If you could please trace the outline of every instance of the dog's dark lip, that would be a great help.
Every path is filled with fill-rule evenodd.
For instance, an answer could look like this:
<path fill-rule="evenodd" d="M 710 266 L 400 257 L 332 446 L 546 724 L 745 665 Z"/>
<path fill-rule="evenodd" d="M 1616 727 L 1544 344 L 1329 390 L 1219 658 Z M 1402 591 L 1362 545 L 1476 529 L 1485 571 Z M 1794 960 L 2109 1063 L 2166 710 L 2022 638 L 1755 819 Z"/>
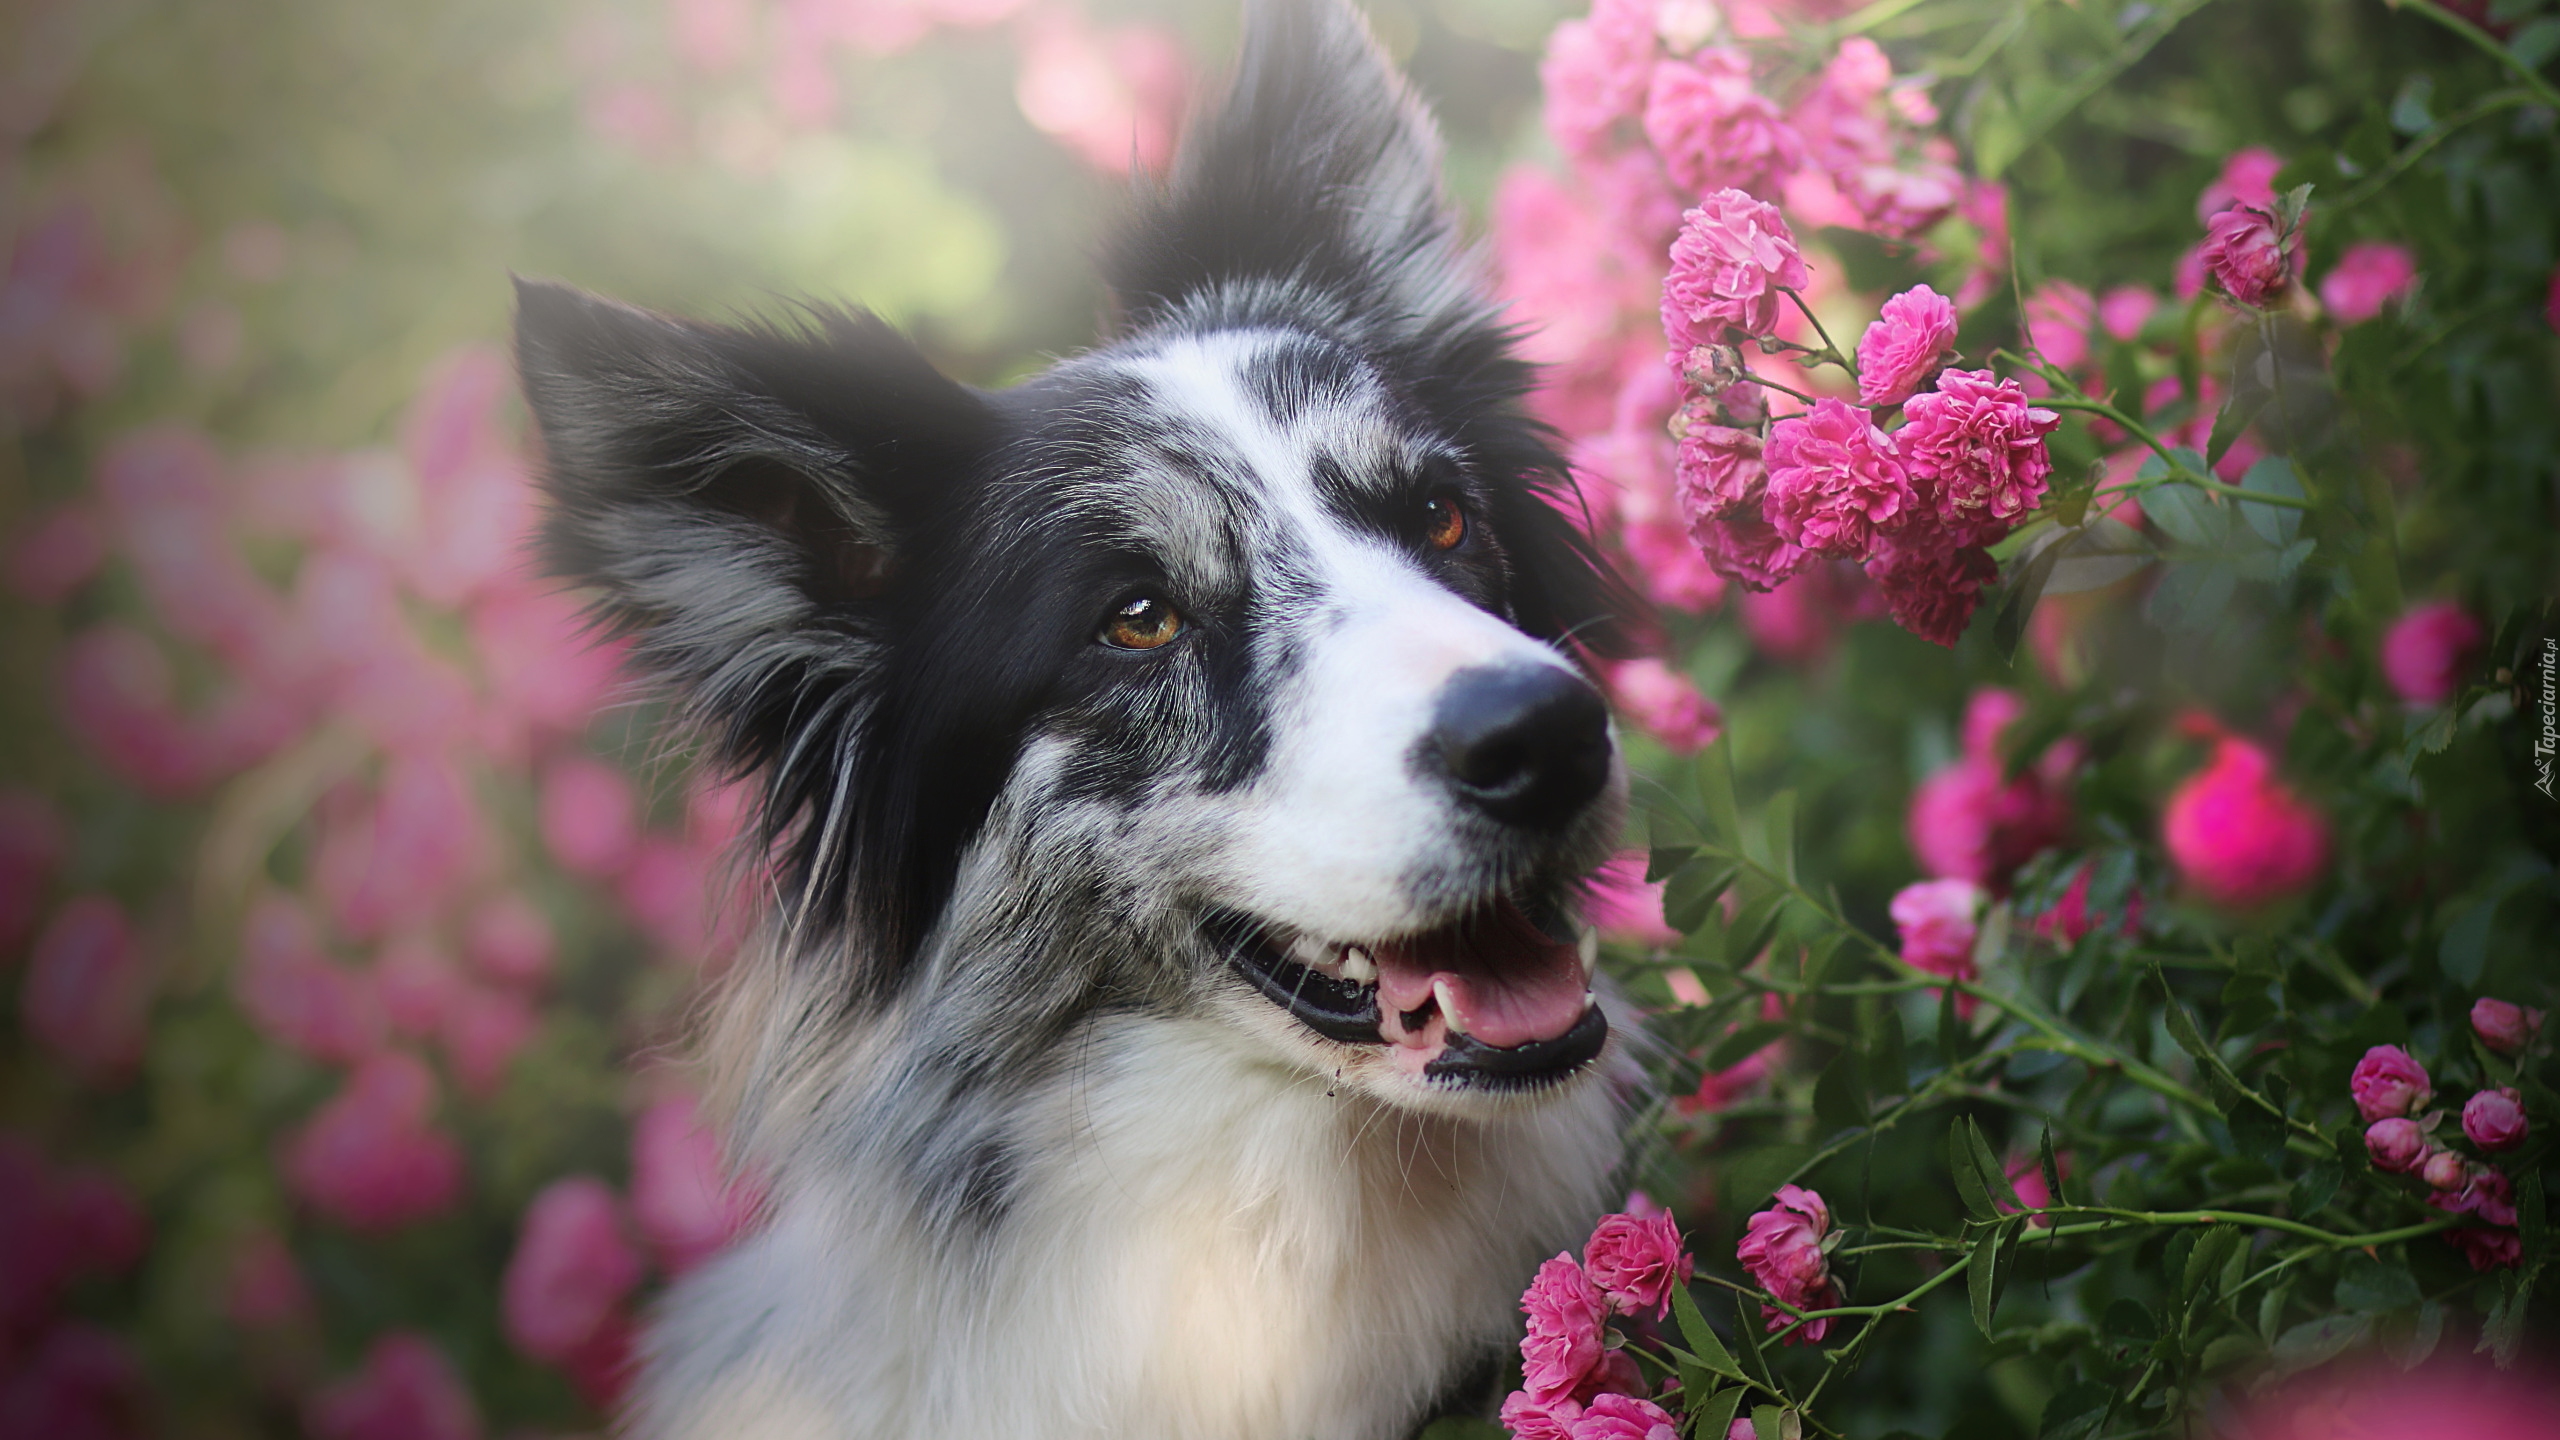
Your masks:
<path fill-rule="evenodd" d="M 1234 968 L 1265 998 L 1319 1036 L 1348 1044 L 1384 1047 L 1377 987 L 1332 976 L 1290 959 L 1269 926 L 1232 910 L 1213 910 L 1203 924 Z M 1436 1087 L 1522 1093 L 1558 1083 L 1590 1063 L 1603 1049 L 1610 1029 L 1603 1010 L 1595 1003 L 1563 1034 L 1510 1047 L 1494 1047 L 1470 1035 L 1452 1034 L 1440 1053 L 1423 1067 L 1422 1076 Z M 1551 935 L 1569 930 L 1560 911 L 1542 905 L 1536 909 L 1538 927 Z"/>

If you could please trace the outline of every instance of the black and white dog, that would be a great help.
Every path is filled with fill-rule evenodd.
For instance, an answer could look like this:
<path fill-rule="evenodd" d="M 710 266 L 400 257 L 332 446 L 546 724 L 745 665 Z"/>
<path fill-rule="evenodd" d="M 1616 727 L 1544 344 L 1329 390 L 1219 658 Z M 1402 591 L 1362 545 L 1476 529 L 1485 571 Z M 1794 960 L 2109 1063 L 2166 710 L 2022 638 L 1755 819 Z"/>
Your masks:
<path fill-rule="evenodd" d="M 800 330 L 679 322 L 541 283 L 520 287 L 519 364 L 548 451 L 549 558 L 583 583 L 728 764 L 759 776 L 779 898 L 722 999 L 710 1047 L 741 1145 L 772 1177 L 767 1226 L 672 1292 L 652 1333 L 635 1429 L 650 1437 L 1206 1437 L 1391 1440 L 1447 1406 L 1481 1406 L 1536 1261 L 1577 1243 L 1609 1194 L 1631 1064 L 1598 999 L 1574 892 L 1618 834 L 1626 786 L 1606 707 L 1569 650 L 1610 646 L 1616 591 L 1565 518 L 1562 466 L 1518 404 L 1527 383 L 1441 198 L 1435 129 L 1341 0 L 1254 3 L 1238 78 L 1110 255 L 1119 338 L 1002 394 L 953 384 L 875 317 L 829 310 Z"/>

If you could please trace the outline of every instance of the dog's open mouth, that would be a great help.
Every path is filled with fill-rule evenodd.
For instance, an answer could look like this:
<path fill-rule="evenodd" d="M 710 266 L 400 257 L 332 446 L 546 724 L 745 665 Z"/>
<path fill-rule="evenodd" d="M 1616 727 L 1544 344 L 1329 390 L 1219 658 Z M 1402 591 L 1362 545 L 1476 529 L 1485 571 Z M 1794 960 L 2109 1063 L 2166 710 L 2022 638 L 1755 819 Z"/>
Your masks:
<path fill-rule="evenodd" d="M 1328 943 L 1304 936 L 1285 938 L 1243 917 L 1224 913 L 1211 921 L 1236 968 L 1266 997 L 1316 1033 L 1344 1043 L 1384 1045 L 1398 1066 L 1452 1088 L 1527 1089 L 1562 1079 L 1599 1055 L 1609 1026 L 1590 989 L 1590 972 L 1581 946 L 1555 938 L 1508 896 L 1430 931 L 1367 943 Z"/>

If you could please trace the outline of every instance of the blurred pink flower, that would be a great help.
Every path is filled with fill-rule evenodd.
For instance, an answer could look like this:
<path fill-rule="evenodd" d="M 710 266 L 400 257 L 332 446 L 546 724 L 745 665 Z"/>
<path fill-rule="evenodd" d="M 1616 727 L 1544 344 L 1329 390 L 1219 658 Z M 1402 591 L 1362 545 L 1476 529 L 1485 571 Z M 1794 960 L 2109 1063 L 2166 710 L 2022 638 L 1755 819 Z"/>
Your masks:
<path fill-rule="evenodd" d="M 254 1028 L 272 1042 L 327 1063 L 353 1065 L 380 1047 L 385 1009 L 364 974 L 336 963 L 325 950 L 317 925 L 301 902 L 281 892 L 269 891 L 253 901 L 244 920 L 240 948 L 231 979 L 233 997 Z"/>
<path fill-rule="evenodd" d="M 629 864 L 638 839 L 636 799 L 622 771 L 583 754 L 569 754 L 554 760 L 543 773 L 538 809 L 541 834 L 553 857 L 571 872 L 596 879 L 613 876 Z"/>
<path fill-rule="evenodd" d="M 1913 488 L 1894 438 L 1877 428 L 1866 410 L 1826 396 L 1806 415 L 1777 421 L 1772 427 L 1765 452 L 1768 475 L 1762 511 L 1785 540 L 1812 553 L 1860 557 L 1866 553 L 1878 529 L 1889 526 L 1915 502 Z"/>
<path fill-rule="evenodd" d="M 305 1405 L 304 1424 L 313 1440 L 479 1440 L 483 1432 L 476 1403 L 447 1358 L 433 1343 L 415 1332 L 395 1331 L 374 1341 L 359 1372 L 316 1392 Z"/>
<path fill-rule="evenodd" d="M 537 988 L 550 978 L 557 947 L 556 935 L 547 916 L 521 893 L 510 890 L 491 896 L 475 906 L 467 922 L 465 944 L 469 960 L 481 975 L 504 985 L 525 989 Z"/>
<path fill-rule="evenodd" d="M 2200 192 L 2195 212 L 2198 223 L 2208 223 L 2213 215 L 2235 205 L 2272 209 L 2277 198 L 2272 183 L 2286 162 L 2272 152 L 2260 147 L 2246 147 L 2229 155 L 2219 176 Z"/>
<path fill-rule="evenodd" d="M 2052 466 L 2044 438 L 2060 424 L 2060 413 L 2032 406 L 2016 381 L 1998 379 L 1989 371 L 1948 370 L 1939 376 L 1934 390 L 1913 396 L 1903 407 L 1909 422 L 1895 436 L 1915 482 L 1926 478 L 1938 517 L 1980 543 L 2005 532 L 2017 518 L 2042 503 Z"/>
<path fill-rule="evenodd" d="M 750 1226 L 762 1200 L 757 1185 L 731 1176 L 724 1165 L 717 1136 L 700 1120 L 694 1101 L 679 1094 L 654 1102 L 635 1119 L 631 1147 L 631 1205 L 639 1231 L 669 1274 L 683 1274 L 729 1245 Z"/>
<path fill-rule="evenodd" d="M 507 721 L 557 736 L 579 733 L 620 685 L 620 665 L 629 641 L 591 636 L 581 624 L 576 604 L 561 594 L 528 588 L 503 587 L 472 608 L 467 621 L 472 645 L 498 711 Z"/>
<path fill-rule="evenodd" d="M 1678 1440 L 1678 1427 L 1674 1417 L 1653 1402 L 1630 1394 L 1606 1393 L 1596 1395 L 1569 1428 L 1570 1440 Z"/>
<path fill-rule="evenodd" d="M 555 1180 L 538 1193 L 526 1210 L 502 1281 L 502 1317 L 509 1342 L 529 1357 L 557 1364 L 590 1340 L 642 1277 L 642 1261 L 626 1236 L 620 1200 L 604 1182 L 586 1175 Z"/>
<path fill-rule="evenodd" d="M 1694 1272 L 1694 1263 L 1685 1249 L 1677 1223 L 1666 1210 L 1641 1217 L 1623 1213 L 1604 1216 L 1594 1228 L 1584 1252 L 1585 1271 L 1619 1313 L 1633 1315 L 1650 1310 L 1657 1320 L 1668 1313 L 1673 1287 L 1687 1283 Z"/>
<path fill-rule="evenodd" d="M 2351 326 L 2373 318 L 2392 302 L 2408 294 L 2416 279 L 2413 256 L 2405 246 L 2384 242 L 2367 241 L 2350 246 L 2319 284 L 2320 298 L 2335 323 Z"/>
<path fill-rule="evenodd" d="M 2478 667 L 2488 637 L 2480 623 L 2456 601 L 2441 600 L 2410 609 L 2388 628 L 2380 645 L 2380 663 L 2385 677 L 2404 702 L 2425 705 L 2441 704 L 2457 693 Z"/>
<path fill-rule="evenodd" d="M 2543 1011 L 2484 996 L 2475 1002 L 2470 1012 L 2471 1025 L 2483 1044 L 2495 1052 L 2506 1055 L 2520 1054 L 2538 1038 L 2545 1019 Z"/>
<path fill-rule="evenodd" d="M 2249 908 L 2303 891 L 2317 881 L 2328 860 L 2329 835 L 2325 819 L 2273 776 L 2274 763 L 2264 750 L 2244 739 L 2223 737 L 2207 767 L 2180 784 L 2170 798 L 2162 820 L 2166 848 L 2183 877 L 2210 901 L 2234 909 Z"/>
<path fill-rule="evenodd" d="M 754 0 L 671 0 L 668 25 L 678 54 L 698 72 L 717 75 L 734 70 L 743 60 L 755 37 L 758 8 Z"/>
<path fill-rule="evenodd" d="M 2088 900 L 2095 873 L 2095 865 L 2084 863 L 2075 872 L 2064 893 L 2054 905 L 2033 920 L 2032 931 L 2037 937 L 2049 940 L 2064 948 L 2075 946 L 2097 927 L 2101 917 L 2090 912 Z M 2127 893 L 2119 933 L 2129 938 L 2138 933 L 2143 906 L 2139 890 Z"/>
<path fill-rule="evenodd" d="M 399 1034 L 413 1039 L 434 1036 L 445 1023 L 466 983 L 447 951 L 429 935 L 412 933 L 394 938 L 377 954 L 372 971 L 373 986 L 383 1018 Z"/>
<path fill-rule="evenodd" d="M 1958 319 L 1953 303 L 1924 284 L 1889 298 L 1880 309 L 1880 318 L 1868 326 L 1857 346 L 1860 400 L 1870 406 L 1902 403 L 1929 381 L 1953 354 Z"/>
<path fill-rule="evenodd" d="M 2048 281 L 2025 299 L 2024 326 L 2028 345 L 2050 364 L 2067 372 L 2079 369 L 2088 359 L 2092 329 L 2096 318 L 2096 302 L 2087 290 L 2066 280 Z"/>
<path fill-rule="evenodd" d="M 2212 216 L 2200 252 L 2215 282 L 2234 302 L 2255 308 L 2266 308 L 2279 299 L 2290 284 L 2300 262 L 2298 242 L 2290 232 L 2280 229 L 2276 217 L 2266 209 L 2237 206 Z"/>
<path fill-rule="evenodd" d="M 1602 1359 L 1602 1328 L 1609 1313 L 1609 1301 L 1570 1254 L 1560 1254 L 1542 1263 L 1520 1303 L 1529 1318 L 1521 1348 L 1524 1387 L 1534 1402 L 1542 1405 L 1572 1394 Z"/>
<path fill-rule="evenodd" d="M 2046 1183 L 2040 1155 L 2022 1153 L 2010 1156 L 2004 1164 L 2004 1174 L 2025 1210 L 2042 1210 L 2055 1206 L 2056 1198 Z M 2059 1176 L 2068 1176 L 2073 1165 L 2070 1151 L 2058 1151 L 2056 1157 L 2056 1169 Z M 2048 1228 L 2052 1222 L 2048 1217 L 2038 1216 L 2028 1222 L 2032 1228 Z M 2003 1213 L 2018 1213 L 2019 1207 L 2010 1206 L 2005 1200 L 1996 1200 L 1995 1207 Z"/>
<path fill-rule="evenodd" d="M 150 1247 L 150 1218 L 124 1183 L 103 1169 L 83 1166 L 60 1173 L 52 1186 L 51 1202 L 59 1218 L 59 1233 L 70 1267 L 77 1273 L 116 1275 L 127 1273 L 140 1263 Z"/>
<path fill-rule="evenodd" d="M 1934 876 L 1966 879 L 1990 889 L 2002 890 L 2018 867 L 2065 836 L 2073 819 L 2069 784 L 2081 757 L 2078 743 L 2067 740 L 2052 745 L 2013 779 L 2004 779 L 2007 761 L 1997 741 L 2019 711 L 2014 693 L 1988 686 L 1969 700 L 1963 728 L 1965 754 L 1955 763 L 1930 775 L 1913 792 L 1905 830 L 1921 869 Z"/>
<path fill-rule="evenodd" d="M 1068 7 L 1042 7 L 1030 13 L 1021 31 L 1016 100 L 1025 118 L 1094 168 L 1108 174 L 1163 173 L 1173 153 L 1175 136 L 1190 87 L 1189 67 L 1178 37 L 1158 25 L 1135 24 L 1099 29 Z"/>
<path fill-rule="evenodd" d="M 1801 289 L 1810 279 L 1793 236 L 1776 207 L 1756 200 L 1738 189 L 1721 189 L 1704 196 L 1697 207 L 1683 213 L 1681 230 L 1671 246 L 1669 271 L 1662 294 L 1661 317 L 1675 365 L 1696 346 L 1724 343 L 1728 326 L 1758 337 L 1776 330 L 1781 289 Z"/>
<path fill-rule="evenodd" d="M 1845 614 L 1834 572 L 1825 566 L 1801 573 L 1794 582 L 1768 592 L 1745 591 L 1738 599 L 1739 617 L 1756 650 L 1768 657 L 1791 664 L 1815 665 L 1829 652 Z"/>
<path fill-rule="evenodd" d="M 1788 116 L 1811 165 L 1790 178 L 1785 189 L 1788 209 L 1806 223 L 1843 225 L 1898 239 L 1916 235 L 1943 220 L 1962 200 L 1966 182 L 1944 137 L 1927 133 L 1938 119 L 1924 82 L 1915 78 L 1896 84 L 1887 55 L 1867 36 L 1851 36 L 1841 41 L 1825 67 Z"/>
<path fill-rule="evenodd" d="M 1972 979 L 1976 973 L 1973 955 L 1980 919 L 1989 897 L 1979 886 L 1965 879 L 1943 879 L 1914 883 L 1897 892 L 1889 908 L 1900 937 L 1899 952 L 1903 961 L 1921 970 L 1958 979 Z"/>
<path fill-rule="evenodd" d="M 2399 1116 L 2390 1116 L 2370 1123 L 2365 1132 L 2365 1140 L 2372 1163 L 2379 1169 L 2393 1173 L 2415 1173 L 2428 1157 L 2426 1132 L 2413 1120 Z"/>
<path fill-rule="evenodd" d="M 1609 669 L 1609 688 L 1624 714 L 1676 753 L 1690 754 L 1714 742 L 1722 730 L 1722 711 L 1713 701 L 1701 695 L 1686 675 L 1676 671 L 1655 656 L 1621 661 Z"/>
<path fill-rule="evenodd" d="M 476 1098 L 488 1098 L 502 1089 L 514 1060 L 539 1033 L 541 1020 L 531 1003 L 517 991 L 479 986 L 465 982 L 457 985 L 444 1014 L 439 1037 L 454 1080 L 464 1092 Z"/>
<path fill-rule="evenodd" d="M 1754 87 L 1749 57 L 1739 49 L 1707 46 L 1687 57 L 1656 60 L 1649 78 L 1642 119 L 1643 131 L 1675 183 L 1694 194 L 1729 189 L 1774 198 L 1787 177 L 1803 162 L 1802 144 L 1776 105 Z"/>
<path fill-rule="evenodd" d="M 62 863 L 70 844 L 69 828 L 53 801 L 30 790 L 0 790 L 0 960 L 13 959 L 18 946 L 32 931 L 46 893 Z"/>
<path fill-rule="evenodd" d="M 1656 49 L 1652 6 L 1639 0 L 1597 0 L 1588 16 L 1563 20 L 1551 34 L 1540 65 L 1546 124 L 1557 145 L 1569 156 L 1587 160 L 1607 148 L 1620 121 L 1634 120 L 1643 109 Z"/>
<path fill-rule="evenodd" d="M 1674 1109 L 1683 1116 L 1711 1115 L 1721 1112 L 1741 1099 L 1770 1074 L 1785 1042 L 1777 1041 L 1721 1071 L 1705 1072 L 1694 1092 L 1674 1099 Z"/>
<path fill-rule="evenodd" d="M 2401 1047 L 2386 1044 L 2370 1047 L 2353 1069 L 2350 1079 L 2351 1092 L 2363 1119 L 2371 1123 L 2385 1118 L 2407 1116 L 2424 1107 L 2432 1097 L 2432 1085 L 2426 1070 Z"/>
<path fill-rule="evenodd" d="M 1828 1207 L 1818 1193 L 1789 1183 L 1778 1188 L 1770 1208 L 1751 1215 L 1736 1254 L 1756 1283 L 1774 1299 L 1801 1310 L 1832 1308 L 1841 1303 L 1821 1246 L 1829 1227 Z M 1820 1344 L 1832 1325 L 1827 1318 L 1804 1322 L 1785 1343 Z M 1766 1330 L 1775 1333 L 1797 1323 L 1793 1317 L 1765 1302 L 1761 1307 Z"/>
<path fill-rule="evenodd" d="M 361 1232 L 390 1230 L 439 1214 L 459 1200 L 463 1187 L 463 1157 L 458 1146 L 428 1121 L 436 1102 L 434 1079 L 420 1060 L 400 1051 L 383 1051 L 367 1059 L 309 1121 L 286 1140 L 281 1159 L 282 1174 L 293 1193 L 327 1218 Z"/>
<path fill-rule="evenodd" d="M 2212 1433 L 2221 1440 L 2550 1440 L 2553 1414 L 2560 1413 L 2560 1389 L 2548 1368 L 2500 1370 L 2469 1356 L 2439 1352 L 2435 1359 L 2412 1371 L 2379 1357 L 2352 1358 L 2294 1378 L 2224 1418 Z"/>
<path fill-rule="evenodd" d="M 2097 302 L 2096 314 L 2100 327 L 2109 337 L 2122 342 L 2134 341 L 2159 304 L 2159 297 L 2145 286 L 2124 285 L 2109 289 Z"/>
<path fill-rule="evenodd" d="M 1726 580 L 1691 543 L 1684 527 L 1669 517 L 1655 517 L 1639 522 L 1627 522 L 1617 535 L 1647 598 L 1655 604 L 1699 615 L 1714 606 L 1723 596 Z"/>
<path fill-rule="evenodd" d="M 1608 938 L 1646 946 L 1676 944 L 1680 933 L 1670 928 L 1662 916 L 1662 885 L 1643 880 L 1648 860 L 1643 851 L 1628 851 L 1613 857 L 1590 875 L 1584 906 L 1585 919 Z"/>
<path fill-rule="evenodd" d="M 352 817 L 324 826 L 314 864 L 315 885 L 340 933 L 365 941 L 434 918 L 461 887 L 485 866 L 491 854 L 483 819 L 469 781 L 454 756 L 434 753 L 397 753 L 387 762 L 375 802 Z"/>
<path fill-rule="evenodd" d="M 175 710 L 176 677 L 160 647 L 141 631 L 119 621 L 106 619 L 77 634 L 64 645 L 59 664 L 60 707 L 65 728 L 115 776 L 154 798 L 174 799 L 198 790 L 207 777 L 203 750 Z"/>
<path fill-rule="evenodd" d="M 83 1078 L 95 1083 L 114 1083 L 128 1077 L 142 1060 L 152 985 L 151 965 L 122 908 L 114 900 L 95 894 L 76 897 L 65 904 L 36 940 L 21 993 L 20 1014 L 29 1035 Z"/>
<path fill-rule="evenodd" d="M 2514 1086 L 2478 1090 L 2464 1105 L 2461 1117 L 2464 1134 L 2484 1151 L 2493 1153 L 2511 1150 L 2522 1144 L 2530 1128 L 2519 1092 Z"/>
<path fill-rule="evenodd" d="M 245 1238 L 232 1254 L 224 1288 L 223 1311 L 232 1324 L 252 1329 L 278 1328 L 303 1322 L 314 1314 L 314 1301 L 299 1264 L 283 1240 L 273 1232 L 261 1230 Z"/>
<path fill-rule="evenodd" d="M 108 530 L 94 503 L 84 497 L 55 505 L 34 518 L 10 540 L 0 567 L 11 590 L 25 599 L 42 606 L 57 606 L 88 582 L 102 568 L 110 550 Z"/>
<path fill-rule="evenodd" d="M 137 1440 L 146 1433 L 147 1392 L 142 1369 L 123 1340 L 96 1326 L 75 1322 L 58 1325 L 36 1343 L 13 1375 L 0 1384 L 0 1435 L 46 1440 Z"/>

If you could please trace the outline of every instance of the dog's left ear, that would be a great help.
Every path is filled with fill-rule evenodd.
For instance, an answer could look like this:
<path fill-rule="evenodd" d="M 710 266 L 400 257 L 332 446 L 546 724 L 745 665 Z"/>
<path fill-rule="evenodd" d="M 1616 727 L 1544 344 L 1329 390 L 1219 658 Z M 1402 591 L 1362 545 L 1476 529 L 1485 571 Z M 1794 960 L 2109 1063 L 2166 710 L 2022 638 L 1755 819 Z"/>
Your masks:
<path fill-rule="evenodd" d="M 860 724 L 899 620 L 903 564 L 913 537 L 956 503 L 975 477 L 992 427 L 984 398 L 941 375 L 901 334 L 868 313 L 813 309 L 804 328 L 696 325 L 551 284 L 519 280 L 516 342 L 521 381 L 545 447 L 543 557 L 555 575 L 596 587 L 601 622 L 634 638 L 634 663 L 712 736 L 730 767 L 767 770 L 769 830 L 829 811 L 842 780 L 836 743 Z M 776 764 L 814 743 L 823 765 Z"/>

